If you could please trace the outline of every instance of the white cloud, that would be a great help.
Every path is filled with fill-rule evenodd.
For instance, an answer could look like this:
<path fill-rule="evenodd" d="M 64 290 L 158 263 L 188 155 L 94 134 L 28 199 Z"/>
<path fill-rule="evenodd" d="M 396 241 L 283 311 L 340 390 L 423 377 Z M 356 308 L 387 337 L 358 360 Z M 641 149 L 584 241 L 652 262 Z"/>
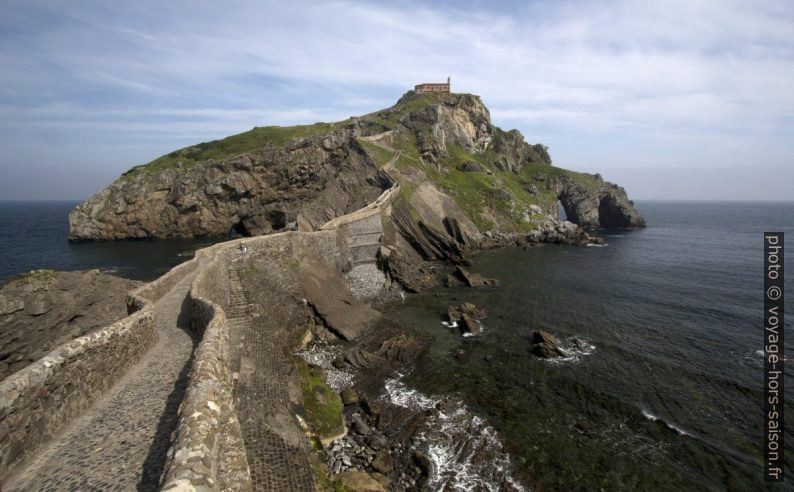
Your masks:
<path fill-rule="evenodd" d="M 603 151 L 599 138 L 621 157 L 603 155 L 596 159 L 608 171 L 612 160 L 652 167 L 663 165 L 639 152 L 649 152 L 692 165 L 733 165 L 750 155 L 776 166 L 786 163 L 794 148 L 780 144 L 781 135 L 791 134 L 794 115 L 794 16 L 787 2 L 625 1 L 609 3 L 571 2 L 541 3 L 489 9 L 489 3 L 432 8 L 411 2 L 377 3 L 338 1 L 222 4 L 195 2 L 112 4 L 92 2 L 20 4 L 0 27 L 0 67 L 0 145 L 27 139 L 31 145 L 43 145 L 41 128 L 76 136 L 86 145 L 124 144 L 127 136 L 152 134 L 151 157 L 187 143 L 185 138 L 212 139 L 256 125 L 307 123 L 369 112 L 389 104 L 416 82 L 452 76 L 454 89 L 480 94 L 492 110 L 496 124 L 514 124 L 529 137 L 552 141 L 557 162 L 576 167 L 575 156 Z M 739 140 L 741 152 L 724 152 Z M 715 146 L 693 154 L 698 144 Z M 94 143 L 85 132 L 96 131 Z"/>

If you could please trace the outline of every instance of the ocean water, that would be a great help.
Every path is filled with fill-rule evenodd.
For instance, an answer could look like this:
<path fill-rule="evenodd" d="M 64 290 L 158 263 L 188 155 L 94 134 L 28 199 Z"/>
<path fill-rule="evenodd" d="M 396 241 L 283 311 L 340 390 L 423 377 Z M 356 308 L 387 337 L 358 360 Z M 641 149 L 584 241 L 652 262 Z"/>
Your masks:
<path fill-rule="evenodd" d="M 761 455 L 763 410 L 762 378 L 763 320 L 763 231 L 781 230 L 794 239 L 794 203 L 637 202 L 649 225 L 638 231 L 598 231 L 608 244 L 603 247 L 546 247 L 485 252 L 475 257 L 471 270 L 501 280 L 500 287 L 446 289 L 410 296 L 388 316 L 433 341 L 413 371 L 401 380 L 409 389 L 427 397 L 453 396 L 496 430 L 522 483 L 545 490 L 753 490 L 763 490 Z M 530 332 L 545 329 L 563 342 L 578 336 L 590 345 L 564 361 L 541 361 L 530 354 Z M 467 338 L 441 324 L 448 306 L 467 301 L 487 309 L 484 334 Z M 794 481 L 794 436 L 790 428 L 785 432 L 788 482 Z M 787 385 L 786 412 L 792 416 L 794 389 Z M 791 334 L 785 344 L 790 357 L 794 356 Z M 787 285 L 794 285 L 791 267 L 786 275 Z M 792 369 L 786 366 L 787 382 L 792 382 Z M 784 328 L 790 333 L 792 315 Z"/>
<path fill-rule="evenodd" d="M 153 280 L 176 265 L 191 258 L 195 250 L 219 240 L 185 240 L 181 239 L 154 241 L 128 241 L 72 244 L 67 241 L 68 229 L 68 212 L 79 203 L 75 201 L 13 202 L 0 200 L 0 283 L 14 275 L 35 269 L 77 270 L 99 268 L 123 277 L 140 280 Z"/>
<path fill-rule="evenodd" d="M 433 481 L 434 488 L 485 490 L 521 489 L 514 480 L 540 490 L 785 490 L 764 485 L 761 476 L 762 415 L 763 281 L 762 233 L 766 230 L 784 230 L 794 249 L 794 203 L 637 202 L 650 227 L 632 231 L 597 231 L 608 242 L 605 247 L 546 247 L 485 252 L 475 257 L 470 270 L 501 279 L 500 287 L 440 289 L 410 296 L 387 315 L 432 341 L 412 371 L 393 380 L 385 390 L 393 401 L 423 409 L 448 396 L 460 402 L 454 413 L 430 420 L 438 429 L 424 429 L 426 447 L 440 474 Z M 0 279 L 41 267 L 64 270 L 103 268 L 125 277 L 150 280 L 190 257 L 196 249 L 213 243 L 209 240 L 175 240 L 69 244 L 67 215 L 77 202 L 0 202 Z M 529 353 L 529 335 L 534 329 L 546 329 L 564 342 L 575 335 L 593 346 L 555 363 L 537 359 Z M 471 301 L 488 311 L 483 335 L 467 338 L 441 324 L 448 305 Z M 790 429 L 785 433 L 789 484 L 791 480 L 794 436 Z M 792 416 L 792 390 L 787 385 L 786 412 Z M 790 267 L 786 276 L 787 286 L 794 285 Z M 794 355 L 791 334 L 785 347 Z M 790 367 L 785 368 L 788 383 L 793 381 Z"/>

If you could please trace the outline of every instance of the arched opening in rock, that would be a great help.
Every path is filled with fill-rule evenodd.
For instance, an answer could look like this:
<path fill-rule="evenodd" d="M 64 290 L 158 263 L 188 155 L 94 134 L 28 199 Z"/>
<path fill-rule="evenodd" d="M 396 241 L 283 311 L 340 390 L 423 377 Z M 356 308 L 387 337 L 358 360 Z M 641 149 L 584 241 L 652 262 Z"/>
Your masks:
<path fill-rule="evenodd" d="M 568 217 L 565 209 L 561 201 L 557 199 L 557 217 L 559 221 L 564 221 L 568 220 Z"/>
<path fill-rule="evenodd" d="M 608 194 L 600 198 L 598 210 L 599 223 L 602 227 L 613 228 L 631 227 L 631 222 L 630 218 L 626 216 L 620 206 L 620 202 L 612 195 Z"/>
<path fill-rule="evenodd" d="M 287 217 L 285 212 L 281 210 L 272 210 L 267 213 L 268 220 L 270 223 L 273 230 L 280 230 L 285 228 L 287 224 Z"/>
<path fill-rule="evenodd" d="M 228 235 L 230 238 L 245 237 L 249 237 L 252 235 L 242 222 L 237 222 L 239 223 L 234 224 L 229 231 Z"/>

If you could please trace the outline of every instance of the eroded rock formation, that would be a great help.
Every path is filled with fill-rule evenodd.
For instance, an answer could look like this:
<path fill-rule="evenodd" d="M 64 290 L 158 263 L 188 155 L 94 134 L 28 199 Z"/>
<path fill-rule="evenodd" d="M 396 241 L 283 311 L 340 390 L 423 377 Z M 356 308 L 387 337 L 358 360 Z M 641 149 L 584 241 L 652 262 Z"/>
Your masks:
<path fill-rule="evenodd" d="M 234 235 L 258 235 L 286 229 L 315 230 L 329 220 L 363 207 L 395 182 L 401 185 L 401 202 L 393 207 L 391 224 L 384 224 L 385 243 L 400 251 L 397 257 L 412 261 L 438 259 L 465 264 L 466 252 L 478 248 L 483 231 L 516 232 L 542 228 L 556 220 L 557 198 L 563 205 L 570 220 L 584 228 L 611 227 L 640 227 L 645 223 L 622 188 L 602 180 L 600 176 L 573 172 L 553 167 L 547 148 L 541 144 L 529 145 L 518 130 L 504 131 L 492 124 L 489 112 L 478 96 L 463 94 L 416 94 L 411 90 L 393 107 L 344 122 L 293 127 L 254 128 L 250 132 L 176 151 L 130 171 L 70 213 L 70 237 L 72 241 Z"/>
<path fill-rule="evenodd" d="M 602 228 L 636 228 L 645 226 L 645 220 L 635 209 L 633 201 L 628 199 L 625 189 L 614 184 L 602 180 L 599 175 L 595 175 L 592 181 L 586 187 L 570 179 L 562 180 L 558 186 L 558 197 L 565 210 L 567 219 L 586 229 Z"/>
<path fill-rule="evenodd" d="M 133 170 L 70 212 L 70 241 L 209 236 L 221 236 L 229 234 L 258 235 L 301 225 L 316 229 L 330 219 L 358 209 L 375 199 L 388 185 L 381 182 L 371 162 L 354 138 L 360 130 L 354 123 L 328 134 L 297 137 L 281 147 L 266 144 L 255 151 L 224 159 L 212 160 L 189 166 L 178 160 L 174 166 L 161 171 Z M 184 150 L 176 153 L 177 160 L 183 152 L 187 163 L 190 153 Z"/>
<path fill-rule="evenodd" d="M 103 327 L 127 315 L 126 298 L 128 292 L 141 283 L 101 273 L 97 270 L 69 272 L 58 272 L 47 270 L 38 270 L 8 280 L 0 289 L 0 380 L 42 357 L 59 345 Z"/>

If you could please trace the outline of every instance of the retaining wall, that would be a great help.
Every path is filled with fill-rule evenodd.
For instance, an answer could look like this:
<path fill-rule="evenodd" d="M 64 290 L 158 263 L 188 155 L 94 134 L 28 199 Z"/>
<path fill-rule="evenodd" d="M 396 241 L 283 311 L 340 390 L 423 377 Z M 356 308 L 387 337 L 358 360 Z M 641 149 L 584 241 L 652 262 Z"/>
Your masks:
<path fill-rule="evenodd" d="M 340 230 L 350 252 L 352 266 L 377 262 L 377 255 L 381 245 L 383 233 L 381 216 L 388 212 L 388 208 L 394 199 L 399 196 L 399 185 L 393 184 L 391 188 L 382 193 L 376 201 L 352 213 L 334 219 L 323 226 L 321 230 Z"/>
<path fill-rule="evenodd" d="M 202 250 L 198 254 L 211 258 L 194 279 L 190 292 L 191 302 L 191 325 L 203 338 L 197 348 L 185 398 L 179 410 L 179 419 L 163 479 L 162 490 L 251 490 L 252 486 L 245 447 L 234 403 L 232 374 L 230 369 L 229 330 L 224 307 L 229 305 L 230 288 L 228 272 L 235 258 L 255 259 L 263 257 L 294 258 L 310 255 L 336 268 L 349 261 L 348 253 L 340 245 L 340 237 L 336 230 L 311 232 L 289 232 L 233 241 Z M 245 244 L 247 251 L 243 257 L 238 253 L 240 244 Z"/>
<path fill-rule="evenodd" d="M 44 357 L 0 382 L 0 483 L 4 480 L 42 445 L 50 440 L 92 405 L 133 365 L 153 346 L 157 339 L 153 303 L 198 266 L 199 261 L 195 258 L 178 266 L 159 278 L 129 293 L 127 298 L 128 316 L 105 327 L 61 345 Z"/>

